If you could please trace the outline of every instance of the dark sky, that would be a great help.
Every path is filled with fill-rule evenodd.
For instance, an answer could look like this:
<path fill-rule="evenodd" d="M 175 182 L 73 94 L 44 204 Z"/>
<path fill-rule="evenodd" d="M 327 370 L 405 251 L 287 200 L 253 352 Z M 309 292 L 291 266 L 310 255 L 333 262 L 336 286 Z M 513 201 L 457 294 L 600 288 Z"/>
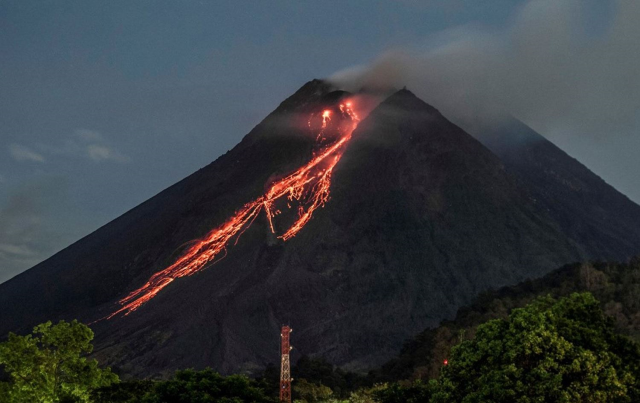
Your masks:
<path fill-rule="evenodd" d="M 538 7 L 545 8 L 549 1 L 463 0 L 443 1 L 224 1 L 40 1 L 21 0 L 0 2 L 0 283 L 30 267 L 212 161 L 231 148 L 268 113 L 306 81 L 377 61 L 401 49 L 417 49 L 427 55 L 445 41 L 449 47 L 452 33 L 490 32 L 493 39 L 520 35 L 514 25 L 538 23 L 522 20 Z M 614 133 L 580 136 L 586 119 L 600 129 L 611 116 L 599 116 L 598 106 L 608 112 L 620 110 L 621 99 L 635 108 L 637 84 L 630 83 L 628 88 L 604 92 L 590 103 L 596 110 L 579 108 L 559 123 L 558 114 L 540 113 L 525 102 L 518 103 L 516 115 L 542 132 L 634 200 L 640 201 L 637 154 L 640 113 L 624 114 Z M 616 1 L 566 1 L 579 9 L 586 25 L 577 42 L 567 45 L 572 49 L 607 35 L 619 10 Z M 535 90 L 548 86 L 574 97 L 585 97 L 559 88 L 547 71 L 536 71 Z M 638 37 L 628 38 L 625 49 L 607 56 L 611 62 L 629 63 L 628 49 L 638 44 Z M 438 81 L 436 69 L 419 73 Z M 404 81 L 421 84 L 414 71 Z M 595 87 L 609 85 L 589 76 Z M 519 68 L 504 61 L 500 65 L 507 70 Z M 525 27 L 525 33 L 536 37 L 538 31 Z M 639 80 L 635 69 L 626 79 Z M 561 59 L 565 71 L 574 71 Z M 413 66 L 421 67 L 421 55 Z M 437 107 L 439 99 L 427 99 Z"/>

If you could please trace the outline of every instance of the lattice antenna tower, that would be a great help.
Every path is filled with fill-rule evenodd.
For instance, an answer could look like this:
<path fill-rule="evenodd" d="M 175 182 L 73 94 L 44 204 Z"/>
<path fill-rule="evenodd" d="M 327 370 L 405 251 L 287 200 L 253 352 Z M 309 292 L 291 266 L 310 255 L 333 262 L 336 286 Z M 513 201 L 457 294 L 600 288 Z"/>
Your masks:
<path fill-rule="evenodd" d="M 285 325 L 281 327 L 281 362 L 280 385 L 280 402 L 291 403 L 291 381 L 292 381 L 290 369 L 290 352 L 292 348 L 290 344 L 290 334 L 292 330 L 289 326 Z"/>

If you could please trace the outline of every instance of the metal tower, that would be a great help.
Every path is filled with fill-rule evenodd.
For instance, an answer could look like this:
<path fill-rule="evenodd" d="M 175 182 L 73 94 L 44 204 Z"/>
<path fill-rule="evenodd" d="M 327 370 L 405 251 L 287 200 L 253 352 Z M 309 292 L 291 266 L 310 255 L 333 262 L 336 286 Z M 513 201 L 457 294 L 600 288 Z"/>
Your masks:
<path fill-rule="evenodd" d="M 281 363 L 280 386 L 280 402 L 291 403 L 291 384 L 290 363 L 289 354 L 291 349 L 289 336 L 293 329 L 286 325 L 281 327 Z"/>

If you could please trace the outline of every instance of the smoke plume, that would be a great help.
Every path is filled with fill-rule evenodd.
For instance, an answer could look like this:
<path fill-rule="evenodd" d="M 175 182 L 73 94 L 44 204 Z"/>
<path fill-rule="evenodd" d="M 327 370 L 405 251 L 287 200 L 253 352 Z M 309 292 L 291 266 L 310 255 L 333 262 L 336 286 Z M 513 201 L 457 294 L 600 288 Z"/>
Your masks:
<path fill-rule="evenodd" d="M 640 60 L 640 1 L 620 1 L 610 4 L 610 13 L 594 16 L 589 2 L 577 0 L 543 0 L 527 2 L 502 31 L 493 31 L 480 27 L 466 26 L 448 30 L 428 38 L 420 44 L 387 52 L 369 65 L 356 67 L 335 74 L 331 79 L 337 85 L 348 90 L 406 86 L 427 102 L 437 107 L 447 116 L 459 122 L 476 117 L 507 113 L 512 114 L 545 134 L 590 136 L 597 138 L 606 135 L 637 135 L 640 124 L 640 80 L 637 73 Z"/>

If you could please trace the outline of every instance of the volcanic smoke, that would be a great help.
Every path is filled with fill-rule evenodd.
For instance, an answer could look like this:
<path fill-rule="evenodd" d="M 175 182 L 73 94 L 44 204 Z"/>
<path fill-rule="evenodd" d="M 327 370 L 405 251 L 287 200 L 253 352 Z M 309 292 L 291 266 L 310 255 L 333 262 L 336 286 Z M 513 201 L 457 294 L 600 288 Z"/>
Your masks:
<path fill-rule="evenodd" d="M 342 156 L 353 131 L 360 120 L 350 101 L 341 104 L 335 110 L 325 109 L 320 116 L 322 123 L 316 138 L 316 151 L 310 161 L 291 174 L 267 186 L 268 190 L 260 197 L 246 204 L 221 225 L 208 233 L 205 237 L 194 241 L 194 245 L 172 264 L 163 270 L 156 273 L 141 287 L 133 291 L 119 302 L 121 307 L 105 318 L 109 319 L 120 313 L 127 315 L 134 311 L 154 297 L 164 288 L 177 278 L 193 275 L 202 270 L 210 263 L 214 264 L 227 254 L 227 245 L 233 240 L 235 245 L 244 231 L 249 228 L 261 211 L 265 211 L 271 233 L 276 233 L 276 226 L 273 220 L 282 212 L 275 207 L 276 201 L 286 198 L 288 209 L 294 201 L 298 203 L 298 218 L 278 238 L 287 241 L 296 236 L 310 220 L 315 210 L 324 206 L 329 199 L 332 171 Z M 346 125 L 337 124 L 335 140 L 327 145 L 327 137 L 325 132 L 334 114 L 339 115 L 340 122 L 347 121 Z M 309 128 L 313 129 L 314 113 L 308 121 Z"/>

